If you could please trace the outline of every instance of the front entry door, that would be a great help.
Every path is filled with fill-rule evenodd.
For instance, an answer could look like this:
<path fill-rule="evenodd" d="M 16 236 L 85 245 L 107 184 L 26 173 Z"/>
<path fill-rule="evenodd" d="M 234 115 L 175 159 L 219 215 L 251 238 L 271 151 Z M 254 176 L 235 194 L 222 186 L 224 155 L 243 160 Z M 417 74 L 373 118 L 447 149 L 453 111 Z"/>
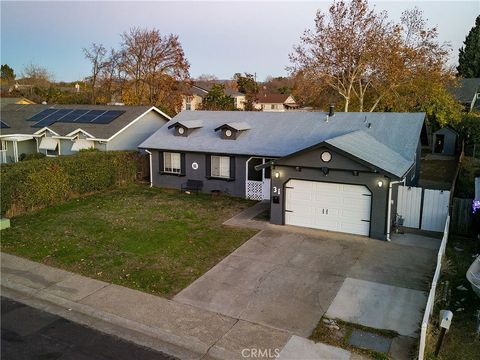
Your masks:
<path fill-rule="evenodd" d="M 443 134 L 437 134 L 435 137 L 436 139 L 434 152 L 437 153 L 443 153 L 444 143 L 445 138 Z"/>
<path fill-rule="evenodd" d="M 247 164 L 247 173 L 246 196 L 248 199 L 257 200 L 270 200 L 270 190 L 271 182 L 270 178 L 271 174 L 271 170 L 270 167 L 260 170 L 259 171 L 255 170 L 255 166 L 263 164 L 271 160 L 272 159 L 258 158 L 250 158 Z"/>
<path fill-rule="evenodd" d="M 270 199 L 271 179 L 271 167 L 270 167 L 263 169 L 262 193 L 264 201 L 265 200 L 269 200 Z M 264 159 L 264 163 L 266 163 L 274 159 Z"/>

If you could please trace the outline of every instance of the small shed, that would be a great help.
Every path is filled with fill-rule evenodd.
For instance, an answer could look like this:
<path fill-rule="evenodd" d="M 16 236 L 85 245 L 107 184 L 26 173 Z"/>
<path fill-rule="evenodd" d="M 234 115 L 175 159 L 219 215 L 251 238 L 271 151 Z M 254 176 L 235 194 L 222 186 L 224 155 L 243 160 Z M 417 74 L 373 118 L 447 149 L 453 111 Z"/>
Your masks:
<path fill-rule="evenodd" d="M 438 130 L 433 133 L 433 145 L 432 152 L 436 154 L 448 155 L 451 156 L 455 155 L 457 142 L 459 135 L 455 130 L 450 127 L 445 127 Z"/>

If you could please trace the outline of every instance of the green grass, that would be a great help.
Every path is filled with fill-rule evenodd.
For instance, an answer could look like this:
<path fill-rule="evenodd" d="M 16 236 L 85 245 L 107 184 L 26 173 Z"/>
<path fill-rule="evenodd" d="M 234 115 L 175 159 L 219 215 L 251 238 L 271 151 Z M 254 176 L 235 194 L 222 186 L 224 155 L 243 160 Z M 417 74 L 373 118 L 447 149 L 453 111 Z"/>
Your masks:
<path fill-rule="evenodd" d="M 2 251 L 102 280 L 122 285 L 162 296 L 171 297 L 184 288 L 256 233 L 254 230 L 222 226 L 223 222 L 245 208 L 254 205 L 252 201 L 226 196 L 215 197 L 205 194 L 186 195 L 173 190 L 150 188 L 143 185 L 133 185 L 125 188 L 73 200 L 63 204 L 12 218 L 12 227 L 1 232 Z"/>
<path fill-rule="evenodd" d="M 433 314 L 429 328 L 429 335 L 427 339 L 426 359 L 455 360 L 459 359 L 463 360 L 478 359 L 480 352 L 480 336 L 475 333 L 476 323 L 474 316 L 475 311 L 480 309 L 480 300 L 471 289 L 470 285 L 465 276 L 469 267 L 474 260 L 472 255 L 480 253 L 480 241 L 470 237 L 450 236 L 446 251 L 446 255 L 442 267 L 442 272 L 436 294 L 436 301 Z M 438 324 L 438 317 L 440 309 L 450 309 L 454 314 L 450 329 L 446 334 L 439 356 L 435 357 L 434 352 L 439 333 Z M 459 285 L 466 287 L 468 291 L 456 290 Z M 455 247 L 463 249 L 463 251 L 456 251 Z M 465 310 L 457 312 L 460 307 Z"/>

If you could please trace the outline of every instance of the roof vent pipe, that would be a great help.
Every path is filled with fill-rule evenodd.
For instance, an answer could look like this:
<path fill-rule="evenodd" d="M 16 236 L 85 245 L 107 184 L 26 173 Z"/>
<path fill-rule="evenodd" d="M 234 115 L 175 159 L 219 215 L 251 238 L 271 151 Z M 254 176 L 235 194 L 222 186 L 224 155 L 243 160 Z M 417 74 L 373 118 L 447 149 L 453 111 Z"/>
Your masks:
<path fill-rule="evenodd" d="M 328 116 L 330 117 L 334 116 L 334 105 L 332 104 L 330 104 L 329 108 L 329 112 Z"/>

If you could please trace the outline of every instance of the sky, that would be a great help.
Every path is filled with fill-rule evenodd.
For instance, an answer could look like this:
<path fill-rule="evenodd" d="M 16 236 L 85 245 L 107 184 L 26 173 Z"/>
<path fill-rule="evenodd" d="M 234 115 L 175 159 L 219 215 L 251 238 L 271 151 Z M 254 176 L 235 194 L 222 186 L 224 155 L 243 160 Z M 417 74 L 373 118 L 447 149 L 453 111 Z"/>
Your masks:
<path fill-rule="evenodd" d="M 229 79 L 237 72 L 256 73 L 258 80 L 263 80 L 268 76 L 284 76 L 289 74 L 285 69 L 289 64 L 288 55 L 299 41 L 303 31 L 308 28 L 313 28 L 315 14 L 318 9 L 326 11 L 332 1 L 289 2 L 283 1 L 218 1 L 214 2 L 198 1 L 178 1 L 174 2 L 154 1 L 147 2 L 133 1 L 84 1 L 80 2 L 66 1 L 5 1 L 0 2 L 1 18 L 1 63 L 10 65 L 18 75 L 27 64 L 32 63 L 45 67 L 53 74 L 56 81 L 73 81 L 82 79 L 90 73 L 89 63 L 83 56 L 82 49 L 93 42 L 102 44 L 107 48 L 119 46 L 121 33 L 133 27 L 156 28 L 163 34 L 178 34 L 183 48 L 190 65 L 190 75 L 194 78 L 204 74 L 213 74 L 220 79 Z M 480 13 L 480 1 L 370 1 L 377 10 L 386 10 L 391 20 L 398 21 L 403 10 L 417 6 L 422 10 L 429 26 L 437 26 L 440 42 L 448 42 L 452 48 L 450 62 L 453 66 L 457 61 L 459 48 Z"/>

